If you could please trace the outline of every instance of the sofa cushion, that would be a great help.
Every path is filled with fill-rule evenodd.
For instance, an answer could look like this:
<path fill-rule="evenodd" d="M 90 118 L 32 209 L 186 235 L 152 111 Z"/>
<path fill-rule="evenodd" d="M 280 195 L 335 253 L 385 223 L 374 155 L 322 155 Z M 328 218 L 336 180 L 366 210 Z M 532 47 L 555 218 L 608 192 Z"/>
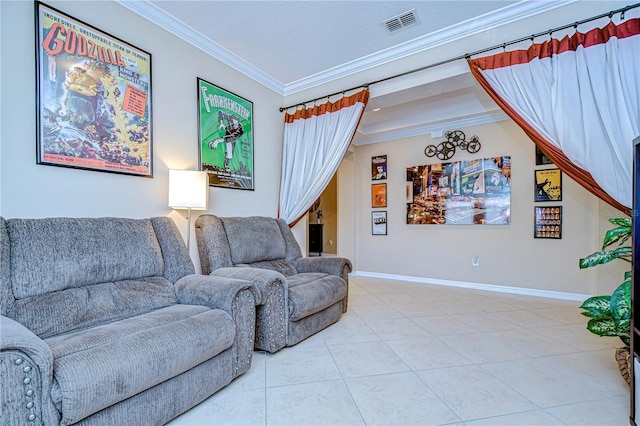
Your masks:
<path fill-rule="evenodd" d="M 11 281 L 15 300 L 86 285 L 163 275 L 163 258 L 151 221 L 144 219 L 110 218 L 49 218 L 45 219 L 7 219 L 7 229 L 10 241 L 11 263 Z"/>
<path fill-rule="evenodd" d="M 331 275 L 319 273 L 302 273 L 286 279 L 289 287 L 288 297 L 289 311 L 289 320 L 295 321 L 320 311 L 332 305 L 345 297 L 347 290 L 346 283 L 339 277 Z"/>
<path fill-rule="evenodd" d="M 229 245 L 231 254 L 231 258 L 233 265 L 242 264 L 250 264 L 256 262 L 268 260 L 283 259 L 286 255 L 286 247 L 284 238 L 277 223 L 273 218 L 263 217 L 234 217 L 230 218 L 220 218 L 223 222 Z"/>
<path fill-rule="evenodd" d="M 234 344 L 235 328 L 232 318 L 225 311 L 192 305 L 174 305 L 159 310 L 86 330 L 50 338 L 45 340 L 52 350 L 54 361 L 54 379 L 52 398 L 63 414 L 61 425 L 74 423 L 92 414 L 184 372 L 219 354 Z"/>
<path fill-rule="evenodd" d="M 297 272 L 293 265 L 285 259 L 277 259 L 266 261 L 256 262 L 249 264 L 238 264 L 234 266 L 239 267 L 248 267 L 273 270 L 282 274 L 285 276 L 291 276 L 296 274 Z"/>
<path fill-rule="evenodd" d="M 71 289 L 30 297 L 16 301 L 7 315 L 23 324 L 41 338 L 45 338 L 59 334 L 78 330 L 126 318 L 178 303 L 172 284 L 162 277 L 152 277 L 138 280 L 127 280 L 114 283 L 105 283 Z"/>

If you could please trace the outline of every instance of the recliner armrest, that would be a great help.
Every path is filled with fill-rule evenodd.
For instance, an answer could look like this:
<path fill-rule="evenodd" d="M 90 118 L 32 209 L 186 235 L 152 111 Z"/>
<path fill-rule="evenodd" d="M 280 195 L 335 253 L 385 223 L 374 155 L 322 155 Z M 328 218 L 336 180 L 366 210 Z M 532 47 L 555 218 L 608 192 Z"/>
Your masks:
<path fill-rule="evenodd" d="M 236 326 L 236 338 L 234 344 L 235 355 L 234 370 L 234 378 L 250 369 L 255 337 L 256 301 L 260 299 L 260 294 L 255 285 L 247 281 L 229 278 L 203 275 L 188 275 L 178 280 L 174 286 L 179 302 L 183 304 L 200 305 L 223 310 L 230 314 Z"/>
<path fill-rule="evenodd" d="M 18 322 L 0 314 L 0 363 L 3 380 L 0 401 L 3 408 L 3 423 L 12 424 L 24 424 L 31 420 L 36 424 L 40 422 L 44 424 L 59 424 L 59 414 L 51 400 L 51 391 L 53 376 L 53 355 L 48 345 L 31 331 Z"/>
<path fill-rule="evenodd" d="M 186 276 L 180 279 L 175 283 L 174 288 L 178 299 L 181 304 L 186 304 L 207 306 L 211 308 L 221 309 L 231 314 L 234 300 L 238 293 L 243 290 L 248 290 L 253 294 L 254 300 L 254 306 L 260 297 L 260 292 L 252 283 L 245 280 L 194 274 Z"/>
<path fill-rule="evenodd" d="M 249 281 L 256 285 L 261 294 L 256 313 L 256 326 L 255 347 L 272 353 L 277 351 L 286 345 L 286 341 L 288 322 L 288 286 L 285 276 L 278 272 L 272 270 L 248 267 L 226 267 L 214 270 L 209 276 L 216 277 L 224 277 L 240 279 Z"/>
<path fill-rule="evenodd" d="M 265 269 L 246 267 L 226 267 L 213 270 L 209 276 L 224 277 L 249 281 L 256 286 L 260 293 L 259 302 L 256 304 L 262 304 L 266 303 L 267 293 L 268 295 L 267 289 L 271 286 L 283 287 L 282 288 L 286 296 L 288 289 L 285 276 L 276 271 Z"/>
<path fill-rule="evenodd" d="M 348 259 L 339 257 L 302 257 L 291 262 L 298 273 L 319 272 L 337 276 L 342 278 L 347 282 L 348 275 L 352 269 L 352 264 Z"/>

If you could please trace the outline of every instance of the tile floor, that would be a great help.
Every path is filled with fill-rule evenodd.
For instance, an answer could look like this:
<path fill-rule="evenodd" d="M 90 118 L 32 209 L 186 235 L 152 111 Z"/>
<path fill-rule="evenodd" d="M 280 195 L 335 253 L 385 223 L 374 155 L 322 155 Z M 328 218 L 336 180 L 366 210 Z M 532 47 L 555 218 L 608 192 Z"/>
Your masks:
<path fill-rule="evenodd" d="M 586 318 L 580 315 L 577 302 L 353 276 L 350 280 L 349 310 L 340 321 L 297 345 L 272 354 L 255 352 L 251 369 L 219 392 L 173 421 L 169 425 L 461 425 L 573 425 L 628 426 L 629 389 L 620 376 L 613 356 L 619 339 L 595 337 L 585 329 Z"/>

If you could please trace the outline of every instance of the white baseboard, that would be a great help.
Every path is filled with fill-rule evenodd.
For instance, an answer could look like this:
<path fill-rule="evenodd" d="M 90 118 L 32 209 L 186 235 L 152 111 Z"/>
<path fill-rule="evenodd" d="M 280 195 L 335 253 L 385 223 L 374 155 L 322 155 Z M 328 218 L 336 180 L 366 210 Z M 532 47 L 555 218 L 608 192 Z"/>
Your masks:
<path fill-rule="evenodd" d="M 592 295 L 556 291 L 497 285 L 438 279 L 400 275 L 363 271 L 355 271 L 350 274 L 356 276 L 370 277 L 413 282 L 427 284 L 466 288 L 498 292 L 524 295 L 558 299 L 578 301 L 584 301 Z"/>

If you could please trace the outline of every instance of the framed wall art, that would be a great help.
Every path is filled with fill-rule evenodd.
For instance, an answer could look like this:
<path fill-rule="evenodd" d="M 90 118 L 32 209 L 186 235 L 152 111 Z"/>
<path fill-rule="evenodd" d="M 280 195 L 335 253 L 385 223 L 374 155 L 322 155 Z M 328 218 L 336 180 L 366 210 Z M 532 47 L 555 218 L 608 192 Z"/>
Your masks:
<path fill-rule="evenodd" d="M 386 183 L 378 183 L 376 184 L 372 184 L 371 191 L 372 189 L 372 207 L 374 208 L 383 207 L 387 207 L 386 193 L 387 185 Z"/>
<path fill-rule="evenodd" d="M 499 156 L 472 160 L 407 167 L 407 213 L 406 224 L 447 225 L 510 225 L 511 163 L 511 156 Z"/>
<path fill-rule="evenodd" d="M 372 180 L 383 180 L 387 179 L 387 155 L 380 155 L 372 157 Z"/>
<path fill-rule="evenodd" d="M 561 170 L 556 168 L 557 169 L 551 169 L 535 170 L 535 202 L 546 201 L 562 201 L 562 174 Z"/>
<path fill-rule="evenodd" d="M 372 235 L 387 235 L 387 211 L 372 211 Z"/>
<path fill-rule="evenodd" d="M 60 166 L 152 177 L 152 111 L 151 54 L 44 4 L 36 2 L 36 46 L 37 164 Z"/>
<path fill-rule="evenodd" d="M 253 106 L 252 102 L 197 77 L 198 105 L 198 134 L 200 165 L 200 169 L 208 173 L 209 185 L 237 189 L 254 190 L 254 157 L 253 134 Z"/>
<path fill-rule="evenodd" d="M 550 206 L 548 207 L 534 207 L 535 211 L 535 219 L 534 238 L 562 239 L 562 206 Z"/>
<path fill-rule="evenodd" d="M 543 153 L 537 145 L 535 145 L 535 151 L 536 165 L 544 165 L 553 164 L 551 160 Z"/>

